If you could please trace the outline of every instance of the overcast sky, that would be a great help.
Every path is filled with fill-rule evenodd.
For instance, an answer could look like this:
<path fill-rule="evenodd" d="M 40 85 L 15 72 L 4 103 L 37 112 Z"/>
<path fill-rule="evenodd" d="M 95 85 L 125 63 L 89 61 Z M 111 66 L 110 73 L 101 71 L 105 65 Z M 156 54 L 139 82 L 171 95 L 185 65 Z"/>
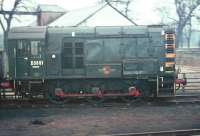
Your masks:
<path fill-rule="evenodd" d="M 159 20 L 161 19 L 159 14 L 155 11 L 157 7 L 169 6 L 169 7 L 173 8 L 173 1 L 175 0 L 133 0 L 133 1 L 130 7 L 131 12 L 130 13 L 131 18 L 135 20 L 138 24 L 146 25 L 147 24 L 156 24 L 161 21 Z M 99 0 L 39 0 L 38 3 L 43 4 L 56 4 L 68 10 L 71 10 L 84 7 L 91 6 L 97 4 L 97 1 Z"/>
<path fill-rule="evenodd" d="M 168 13 L 171 18 L 175 18 L 177 17 L 176 15 L 174 3 L 174 0 L 133 0 L 131 6 L 130 4 L 130 8 L 131 12 L 129 14 L 130 18 L 134 20 L 137 24 L 142 25 L 146 25 L 157 24 L 161 23 L 162 17 L 161 13 L 159 12 L 158 12 L 157 8 L 160 8 L 163 12 L 164 10 L 162 9 L 167 9 L 168 11 Z M 66 9 L 67 11 L 81 8 L 88 7 L 92 6 L 98 3 L 98 0 L 31 0 L 33 5 L 37 6 L 37 4 L 55 4 Z M 12 7 L 14 0 L 5 0 L 5 5 L 7 8 L 8 10 L 11 6 Z M 30 17 L 25 16 L 27 17 L 23 17 L 23 21 L 22 19 L 21 23 L 13 23 L 18 26 L 23 23 L 29 21 L 31 17 L 29 16 Z M 166 19 L 167 17 L 165 15 L 165 22 L 171 22 L 174 20 Z M 199 24 L 197 26 L 193 25 L 194 27 L 198 26 L 197 28 L 199 28 Z M 31 1 L 29 0 L 23 0 L 26 1 Z M 26 23 L 29 24 L 31 23 Z"/>
<path fill-rule="evenodd" d="M 129 14 L 132 19 L 139 24 L 144 25 L 151 24 L 155 24 L 159 23 L 161 19 L 160 15 L 156 10 L 157 6 L 158 7 L 162 8 L 163 6 L 167 6 L 171 8 L 174 8 L 173 1 L 175 0 L 133 0 L 132 5 L 131 3 L 130 8 L 131 12 Z M 97 4 L 97 1 L 99 0 L 32 0 L 34 4 L 34 5 L 41 4 L 56 4 L 66 9 L 67 10 L 71 10 L 80 8 L 87 7 Z M 12 5 L 14 0 L 5 0 L 6 2 L 5 4 L 8 10 Z M 170 10 L 173 11 L 175 10 Z M 171 13 L 174 14 L 176 13 Z"/>

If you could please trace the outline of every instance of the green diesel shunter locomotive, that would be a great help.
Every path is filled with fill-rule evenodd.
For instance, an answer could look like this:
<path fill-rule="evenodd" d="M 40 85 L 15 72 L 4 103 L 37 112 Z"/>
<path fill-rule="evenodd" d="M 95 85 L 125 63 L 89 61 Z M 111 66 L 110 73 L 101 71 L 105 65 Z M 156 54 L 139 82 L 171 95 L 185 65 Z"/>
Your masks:
<path fill-rule="evenodd" d="M 161 26 L 125 26 L 121 27 L 111 26 L 106 27 L 100 26 L 102 27 L 23 27 L 13 28 L 10 32 L 8 37 L 9 39 L 8 53 L 9 59 L 9 79 L 14 81 L 14 87 L 16 91 L 16 94 L 25 97 L 33 97 L 41 95 L 49 98 L 53 101 L 60 101 L 74 97 L 97 98 L 99 99 L 107 97 L 123 97 L 128 99 L 140 96 L 143 97 L 156 96 L 173 96 L 175 93 L 175 55 L 175 37 L 174 30 Z"/>

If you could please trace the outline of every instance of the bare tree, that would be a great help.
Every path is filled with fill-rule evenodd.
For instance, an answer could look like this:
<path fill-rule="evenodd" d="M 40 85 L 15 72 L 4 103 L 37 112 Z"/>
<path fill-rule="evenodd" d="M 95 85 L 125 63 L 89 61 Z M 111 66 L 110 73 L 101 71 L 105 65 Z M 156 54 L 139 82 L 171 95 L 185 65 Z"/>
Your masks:
<path fill-rule="evenodd" d="M 179 47 L 180 47 L 180 44 L 183 40 L 183 31 L 188 22 L 189 20 L 190 22 L 193 13 L 200 5 L 200 0 L 175 0 L 176 11 L 178 16 L 177 29 L 176 33 L 177 31 L 176 46 Z"/>
<path fill-rule="evenodd" d="M 185 30 L 184 34 L 187 41 L 187 47 L 190 48 L 191 37 L 192 33 L 192 23 L 191 19 L 192 21 L 191 17 L 188 21 L 188 23 L 186 25 L 184 30 Z"/>
<path fill-rule="evenodd" d="M 128 17 L 129 15 L 130 9 L 130 5 L 133 0 L 99 0 L 99 3 L 103 3 L 106 2 L 111 4 L 112 3 L 115 7 L 120 6 L 124 7 L 122 8 L 118 8 L 118 10 L 120 10 L 124 15 Z"/>
<path fill-rule="evenodd" d="M 159 15 L 161 18 L 161 24 L 167 24 L 167 22 L 170 22 L 170 24 L 176 26 L 177 30 L 177 47 L 183 47 L 183 44 L 184 40 L 182 39 L 185 39 L 187 43 L 187 47 L 190 48 L 190 42 L 192 31 L 192 18 L 194 17 L 198 17 L 195 9 L 198 9 L 198 6 L 196 2 L 198 2 L 198 0 L 183 0 L 179 1 L 175 0 L 176 7 L 176 11 L 178 16 L 178 18 L 172 17 L 170 14 L 170 7 L 168 7 L 165 5 L 161 7 L 156 8 L 156 11 L 158 11 Z M 194 9 L 193 10 L 195 4 L 197 7 Z"/>
<path fill-rule="evenodd" d="M 118 0 L 118 3 L 122 5 L 123 5 L 122 13 L 123 12 L 128 18 L 129 14 L 130 10 L 131 12 L 130 7 L 130 5 L 133 0 Z"/>
<path fill-rule="evenodd" d="M 160 23 L 162 24 L 166 24 L 167 23 L 167 19 L 168 21 L 169 19 L 174 21 L 176 19 L 171 19 L 169 16 L 169 14 L 168 7 L 164 6 L 160 7 L 159 7 L 155 9 L 159 14 L 160 19 L 161 17 Z"/>
<path fill-rule="evenodd" d="M 4 57 L 4 61 L 3 65 L 4 63 L 3 70 L 4 76 L 7 76 L 7 72 L 9 71 L 8 66 L 7 68 L 9 61 L 8 63 L 8 58 L 7 54 L 8 50 L 8 32 L 10 31 L 11 25 L 13 18 L 15 18 L 15 12 L 19 10 L 19 9 L 23 9 L 28 10 L 27 2 L 33 2 L 29 0 L 15 0 L 11 9 L 8 13 L 4 12 L 5 11 L 4 7 L 5 9 L 5 0 L 0 0 L 0 11 L 4 14 L 1 14 L 0 19 L 0 25 L 2 28 L 3 32 L 3 36 L 4 40 L 3 39 L 4 45 L 4 52 L 3 59 Z"/>
<path fill-rule="evenodd" d="M 9 13 L 10 14 L 2 14 L 1 13 L 2 17 L 0 17 L 0 25 L 3 31 L 4 35 L 4 48 L 6 52 L 7 50 L 7 44 L 8 32 L 10 31 L 11 25 L 13 18 L 17 19 L 18 21 L 20 20 L 16 17 L 14 17 L 15 12 L 19 10 L 19 9 L 23 9 L 28 10 L 28 8 L 31 8 L 27 6 L 27 2 L 31 3 L 33 1 L 29 0 L 15 0 L 11 9 Z M 0 0 L 0 9 L 1 11 L 5 11 L 4 6 L 5 8 L 5 0 Z"/>

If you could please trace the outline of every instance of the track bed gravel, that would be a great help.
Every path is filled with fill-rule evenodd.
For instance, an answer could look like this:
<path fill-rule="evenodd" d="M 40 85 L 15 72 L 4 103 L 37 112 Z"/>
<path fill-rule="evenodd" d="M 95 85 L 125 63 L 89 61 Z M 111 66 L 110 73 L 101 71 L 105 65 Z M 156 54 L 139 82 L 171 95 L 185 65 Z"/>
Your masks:
<path fill-rule="evenodd" d="M 88 135 L 90 136 L 104 134 L 136 132 L 159 131 L 179 129 L 189 129 L 200 128 L 200 105 L 197 104 L 161 106 L 149 105 L 146 104 L 138 106 L 130 105 L 132 106 L 124 106 L 102 107 L 95 107 L 76 104 L 78 105 L 73 105 L 62 108 L 24 108 L 0 109 L 0 136 L 64 136 L 77 135 L 84 136 Z"/>

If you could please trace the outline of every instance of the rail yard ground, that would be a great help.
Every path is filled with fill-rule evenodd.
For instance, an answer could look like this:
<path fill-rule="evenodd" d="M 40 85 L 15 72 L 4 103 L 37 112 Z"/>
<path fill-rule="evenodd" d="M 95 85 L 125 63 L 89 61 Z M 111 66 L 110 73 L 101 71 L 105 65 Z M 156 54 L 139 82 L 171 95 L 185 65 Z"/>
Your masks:
<path fill-rule="evenodd" d="M 162 131 L 180 129 L 189 129 L 200 128 L 200 104 L 174 105 L 170 105 L 163 106 L 144 104 L 141 105 L 121 106 L 118 105 L 109 107 L 103 106 L 99 106 L 95 107 L 87 105 L 73 104 L 75 105 L 70 105 L 63 108 L 9 108 L 11 109 L 6 108 L 0 109 L 0 136 L 60 136 L 79 135 L 83 136 L 88 135 L 97 135 L 106 134 L 134 132 Z"/>

